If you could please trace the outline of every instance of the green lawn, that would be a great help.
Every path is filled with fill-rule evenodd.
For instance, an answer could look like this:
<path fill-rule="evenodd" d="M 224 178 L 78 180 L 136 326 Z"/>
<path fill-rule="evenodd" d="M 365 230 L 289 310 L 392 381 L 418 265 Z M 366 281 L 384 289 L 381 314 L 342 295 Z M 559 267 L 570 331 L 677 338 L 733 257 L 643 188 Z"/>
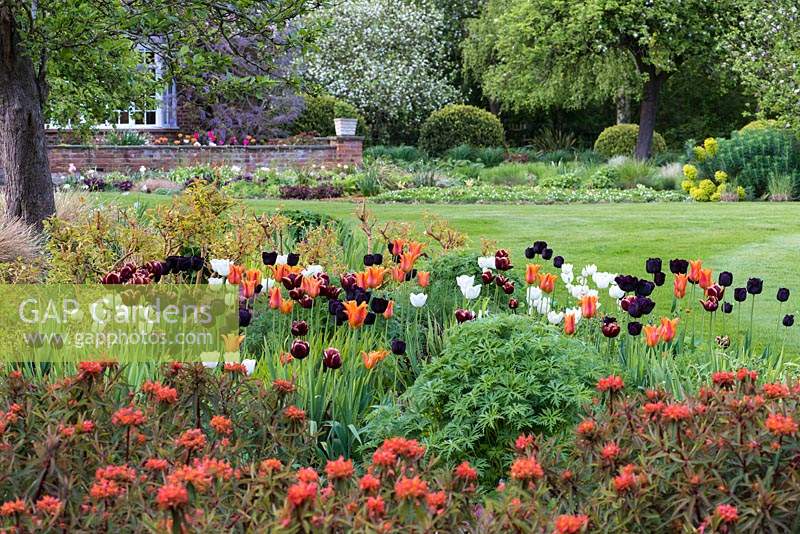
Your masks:
<path fill-rule="evenodd" d="M 733 271 L 735 285 L 743 285 L 749 275 L 765 279 L 765 287 L 758 310 L 759 329 L 771 334 L 778 319 L 779 309 L 774 297 L 778 286 L 790 287 L 793 294 L 783 313 L 800 311 L 800 203 L 666 203 L 657 204 L 529 205 L 398 205 L 374 204 L 370 208 L 380 220 L 400 220 L 413 222 L 422 227 L 424 214 L 436 214 L 449 220 L 453 226 L 469 235 L 471 248 L 478 248 L 481 238 L 496 240 L 500 246 L 508 248 L 521 264 L 522 250 L 535 240 L 546 240 L 555 251 L 579 267 L 587 263 L 596 263 L 601 270 L 644 274 L 644 260 L 650 256 L 694 258 L 700 258 L 717 273 L 721 270 Z M 263 200 L 247 202 L 257 211 L 266 211 L 281 207 L 314 211 L 351 221 L 357 204 L 346 201 L 293 201 Z M 139 194 L 124 195 L 105 193 L 96 195 L 104 202 L 152 204 L 165 201 L 167 197 Z M 792 329 L 789 344 L 796 350 L 800 348 L 800 324 Z"/>

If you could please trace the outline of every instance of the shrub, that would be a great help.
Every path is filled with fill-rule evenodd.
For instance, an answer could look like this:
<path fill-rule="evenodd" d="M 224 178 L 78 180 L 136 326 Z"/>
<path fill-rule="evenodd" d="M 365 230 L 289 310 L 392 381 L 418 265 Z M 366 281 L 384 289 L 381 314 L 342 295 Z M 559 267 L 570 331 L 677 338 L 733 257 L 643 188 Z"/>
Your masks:
<path fill-rule="evenodd" d="M 506 159 L 505 149 L 497 147 L 480 148 L 463 144 L 447 150 L 444 156 L 447 160 L 456 161 L 468 161 L 482 164 L 487 167 L 493 167 L 502 163 Z"/>
<path fill-rule="evenodd" d="M 559 173 L 547 175 L 540 178 L 539 182 L 539 186 L 562 189 L 575 189 L 581 186 L 581 180 L 579 176 L 573 172 L 566 172 L 562 173 Z"/>
<path fill-rule="evenodd" d="M 315 96 L 307 95 L 304 97 L 305 107 L 301 114 L 291 125 L 290 131 L 294 134 L 306 132 L 314 132 L 321 136 L 335 136 L 334 118 L 358 118 L 357 135 L 366 135 L 366 125 L 364 119 L 353 105 L 328 95 Z"/>
<path fill-rule="evenodd" d="M 589 400 L 592 385 L 602 371 L 600 359 L 593 348 L 576 339 L 565 337 L 553 329 L 524 316 L 508 315 L 467 322 L 449 330 L 443 352 L 426 366 L 413 385 L 401 397 L 397 405 L 380 407 L 366 429 L 374 440 L 399 433 L 422 438 L 433 453 L 452 463 L 466 458 L 476 461 L 492 479 L 499 477 L 509 458 L 506 446 L 521 432 L 533 431 L 553 434 L 575 421 L 581 404 Z"/>
<path fill-rule="evenodd" d="M 535 185 L 537 177 L 530 164 L 509 163 L 511 164 L 502 164 L 498 166 L 481 170 L 479 177 L 482 182 L 500 185 Z"/>
<path fill-rule="evenodd" d="M 327 184 L 323 184 L 315 186 L 302 185 L 286 186 L 280 187 L 280 198 L 287 199 L 294 199 L 303 200 L 318 199 L 337 198 L 342 196 L 342 190 L 335 186 Z"/>
<path fill-rule="evenodd" d="M 41 238 L 34 228 L 20 219 L 7 216 L 2 209 L 0 212 L 0 263 L 6 263 L 21 260 L 28 262 L 32 261 L 40 255 L 41 251 Z"/>
<path fill-rule="evenodd" d="M 120 146 L 139 146 L 147 144 L 147 139 L 138 132 L 121 130 L 113 130 L 106 135 L 105 142 L 107 145 Z"/>
<path fill-rule="evenodd" d="M 422 149 L 433 155 L 439 155 L 454 147 L 461 145 L 467 145 L 473 147 L 497 147 L 504 144 L 504 130 L 502 124 L 498 118 L 489 112 L 472 106 L 464 105 L 449 105 L 429 115 L 422 127 L 419 144 Z"/>
<path fill-rule="evenodd" d="M 582 186 L 589 189 L 606 189 L 617 188 L 620 181 L 620 174 L 617 168 L 610 166 L 603 166 L 598 169 L 586 179 L 583 181 Z"/>
<path fill-rule="evenodd" d="M 418 161 L 425 157 L 420 150 L 413 146 L 402 145 L 398 146 L 387 146 L 379 145 L 365 149 L 364 154 L 364 158 L 369 159 L 383 158 L 388 160 L 410 163 Z"/>
<path fill-rule="evenodd" d="M 741 133 L 734 133 L 731 138 L 720 140 L 716 156 L 710 164 L 712 168 L 724 170 L 738 186 L 744 187 L 751 196 L 760 197 L 768 193 L 768 177 L 779 175 L 792 176 L 800 174 L 800 146 L 796 137 L 789 131 L 773 129 L 751 129 Z"/>
<path fill-rule="evenodd" d="M 616 156 L 633 156 L 639 130 L 639 126 L 635 124 L 619 124 L 607 128 L 602 131 L 595 142 L 594 150 L 606 158 L 610 158 Z M 651 154 L 657 154 L 666 151 L 666 144 L 663 138 L 658 132 L 654 132 L 652 145 Z"/>
<path fill-rule="evenodd" d="M 779 129 L 780 125 L 778 121 L 773 119 L 758 119 L 750 122 L 741 128 L 738 132 L 743 132 L 755 130 L 775 129 Z"/>

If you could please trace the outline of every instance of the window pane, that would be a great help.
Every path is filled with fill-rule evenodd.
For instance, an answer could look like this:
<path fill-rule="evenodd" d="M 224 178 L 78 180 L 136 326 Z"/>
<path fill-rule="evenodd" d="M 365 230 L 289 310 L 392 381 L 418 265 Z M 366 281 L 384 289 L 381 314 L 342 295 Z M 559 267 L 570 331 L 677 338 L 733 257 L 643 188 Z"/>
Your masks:
<path fill-rule="evenodd" d="M 145 116 L 145 124 L 150 125 L 155 125 L 156 123 L 156 111 L 151 110 L 147 110 Z"/>
<path fill-rule="evenodd" d="M 128 110 L 122 110 L 124 111 L 120 111 L 119 116 L 118 124 L 128 124 L 130 119 Z"/>

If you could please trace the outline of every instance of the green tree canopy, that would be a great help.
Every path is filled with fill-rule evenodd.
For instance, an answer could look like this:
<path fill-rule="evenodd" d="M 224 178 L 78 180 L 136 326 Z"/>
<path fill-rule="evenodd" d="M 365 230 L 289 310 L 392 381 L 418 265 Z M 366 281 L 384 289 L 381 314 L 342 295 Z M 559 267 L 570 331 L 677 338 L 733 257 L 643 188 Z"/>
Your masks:
<path fill-rule="evenodd" d="M 485 94 L 507 107 L 536 109 L 554 105 L 575 108 L 611 98 L 621 89 L 631 88 L 640 101 L 639 121 L 640 127 L 635 156 L 646 159 L 650 152 L 660 93 L 667 79 L 692 62 L 713 65 L 719 58 L 721 40 L 736 22 L 735 0 L 708 2 L 704 0 L 518 0 L 490 0 L 481 17 L 470 25 L 470 35 L 465 44 L 465 68 L 479 77 Z"/>

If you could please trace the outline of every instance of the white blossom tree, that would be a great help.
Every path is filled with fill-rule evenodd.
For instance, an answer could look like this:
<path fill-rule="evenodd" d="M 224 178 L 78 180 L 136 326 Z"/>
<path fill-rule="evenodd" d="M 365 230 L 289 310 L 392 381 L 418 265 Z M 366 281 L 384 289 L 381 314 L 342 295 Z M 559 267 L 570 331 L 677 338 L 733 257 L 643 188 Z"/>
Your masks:
<path fill-rule="evenodd" d="M 454 71 L 448 63 L 445 16 L 428 0 L 344 0 L 313 15 L 329 22 L 328 29 L 318 38 L 316 50 L 305 57 L 306 76 L 323 90 L 356 106 L 369 122 L 374 137 L 382 141 L 407 142 L 415 140 L 419 127 L 431 112 L 457 100 L 459 95 L 446 73 Z"/>

